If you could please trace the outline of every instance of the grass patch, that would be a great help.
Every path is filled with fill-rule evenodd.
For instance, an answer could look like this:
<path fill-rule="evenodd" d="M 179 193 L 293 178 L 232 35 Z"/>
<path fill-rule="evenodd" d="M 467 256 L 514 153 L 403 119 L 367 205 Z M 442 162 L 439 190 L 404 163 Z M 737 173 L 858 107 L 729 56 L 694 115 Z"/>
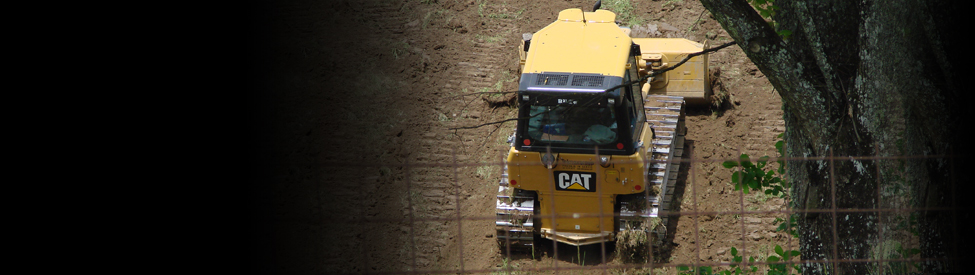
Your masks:
<path fill-rule="evenodd" d="M 502 69 L 501 75 L 493 86 L 495 92 L 502 92 L 502 90 L 504 83 L 510 83 L 518 80 L 519 76 L 517 75 L 512 76 L 508 71 Z M 489 95 L 489 97 L 495 98 L 503 96 L 499 93 Z"/>
<path fill-rule="evenodd" d="M 499 270 L 491 273 L 494 275 L 504 275 L 517 274 L 516 271 L 515 267 L 512 266 L 508 258 L 502 258 L 502 263 Z"/>
<path fill-rule="evenodd" d="M 669 8 L 670 9 L 672 9 L 678 5 L 683 3 L 683 0 L 668 0 L 662 5 Z"/>
<path fill-rule="evenodd" d="M 602 8 L 612 11 L 617 15 L 616 21 L 622 22 L 625 26 L 635 26 L 643 24 L 645 21 L 644 19 L 636 15 L 633 7 L 629 0 L 607 0 L 602 2 Z"/>
<path fill-rule="evenodd" d="M 426 28 L 434 18 L 439 18 L 444 20 L 444 24 L 448 24 L 454 16 L 453 14 L 447 15 L 451 11 L 444 9 L 438 9 L 436 10 L 432 10 L 426 13 L 422 19 L 421 28 L 425 30 Z"/>
<path fill-rule="evenodd" d="M 404 41 L 399 41 L 391 43 L 391 52 L 395 59 L 398 59 L 408 53 L 410 47 L 409 43 L 408 43 Z"/>
<path fill-rule="evenodd" d="M 494 19 L 515 19 L 519 18 L 526 9 L 523 8 L 515 12 L 511 12 L 507 11 L 505 3 L 500 4 L 500 6 L 493 8 L 488 8 L 486 0 L 477 0 L 477 5 L 478 9 L 477 12 L 480 17 L 486 17 Z M 490 10 L 495 10 L 495 12 L 488 11 Z"/>
<path fill-rule="evenodd" d="M 651 243 L 659 242 L 657 234 L 654 229 L 658 227 L 661 223 L 661 218 L 650 218 L 649 223 L 641 222 L 632 223 L 628 222 L 621 222 L 621 228 L 626 230 L 621 230 L 616 237 L 616 255 L 625 263 L 646 263 L 649 258 L 648 248 Z"/>
<path fill-rule="evenodd" d="M 488 43 L 494 43 L 505 40 L 503 37 L 506 33 L 502 34 L 498 34 L 493 36 L 490 36 L 478 34 L 475 35 L 475 38 L 479 40 L 483 40 Z"/>
<path fill-rule="evenodd" d="M 487 15 L 487 17 L 495 19 L 515 19 L 520 18 L 521 14 L 526 10 L 523 7 L 522 9 L 516 12 L 510 13 L 492 13 Z"/>
<path fill-rule="evenodd" d="M 480 178 L 485 179 L 490 179 L 492 176 L 495 169 L 495 166 L 480 166 L 476 169 L 476 173 Z"/>

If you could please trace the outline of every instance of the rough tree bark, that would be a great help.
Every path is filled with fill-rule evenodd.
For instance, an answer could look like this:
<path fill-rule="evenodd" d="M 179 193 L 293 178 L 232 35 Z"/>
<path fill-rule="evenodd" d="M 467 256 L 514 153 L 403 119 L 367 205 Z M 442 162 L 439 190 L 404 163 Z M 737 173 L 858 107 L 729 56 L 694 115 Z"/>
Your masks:
<path fill-rule="evenodd" d="M 777 1 L 778 10 L 772 19 L 779 23 L 779 29 L 793 32 L 787 40 L 783 38 L 744 0 L 702 0 L 703 4 L 769 80 L 782 97 L 786 128 L 787 158 L 817 158 L 810 161 L 796 160 L 787 162 L 787 178 L 794 182 L 792 208 L 803 211 L 799 220 L 801 258 L 814 261 L 803 266 L 806 273 L 851 274 L 891 273 L 891 262 L 875 261 L 896 258 L 888 251 L 894 242 L 922 251 L 912 259 L 937 259 L 921 262 L 922 272 L 960 271 L 959 260 L 966 260 L 961 253 L 969 256 L 970 238 L 957 231 L 958 223 L 966 223 L 969 213 L 959 205 L 959 191 L 968 186 L 953 169 L 960 169 L 972 161 L 964 157 L 969 147 L 962 139 L 963 96 L 955 69 L 960 69 L 958 32 L 953 30 L 960 23 L 959 8 L 946 1 L 899 0 L 893 1 Z M 912 215 L 917 217 L 916 235 L 909 234 L 911 227 L 897 227 L 899 219 Z M 850 212 L 843 209 L 869 209 L 923 208 L 915 212 L 880 211 L 874 212 Z M 882 159 L 857 159 L 874 156 L 886 157 Z M 918 158 L 903 158 L 899 156 L 922 156 Z"/>

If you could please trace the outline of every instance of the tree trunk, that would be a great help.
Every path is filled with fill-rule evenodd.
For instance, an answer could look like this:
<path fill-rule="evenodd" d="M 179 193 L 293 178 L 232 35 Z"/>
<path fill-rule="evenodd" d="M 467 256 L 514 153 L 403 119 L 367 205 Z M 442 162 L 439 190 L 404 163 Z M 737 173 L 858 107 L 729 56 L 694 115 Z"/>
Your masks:
<path fill-rule="evenodd" d="M 799 211 L 800 257 L 814 262 L 802 265 L 806 273 L 852 274 L 897 273 L 897 262 L 875 260 L 904 258 L 888 251 L 897 244 L 906 249 L 919 248 L 921 259 L 958 256 L 958 242 L 970 243 L 967 237 L 960 239 L 954 227 L 966 212 L 959 212 L 952 190 L 960 187 L 952 177 L 950 157 L 927 158 L 922 156 L 947 156 L 959 148 L 961 93 L 957 90 L 952 56 L 957 53 L 957 42 L 941 38 L 954 38 L 954 34 L 942 28 L 957 22 L 958 9 L 946 10 L 947 3 L 928 1 L 780 1 L 774 18 L 780 30 L 790 30 L 791 34 L 786 41 L 744 0 L 724 1 L 702 0 L 703 4 L 769 80 L 782 97 L 786 129 L 787 178 L 793 183 L 791 207 Z M 958 271 L 958 262 L 949 260 L 922 261 L 921 272 Z M 850 211 L 857 210 L 923 208 L 935 211 Z M 912 216 L 917 218 L 919 226 L 909 223 Z"/>

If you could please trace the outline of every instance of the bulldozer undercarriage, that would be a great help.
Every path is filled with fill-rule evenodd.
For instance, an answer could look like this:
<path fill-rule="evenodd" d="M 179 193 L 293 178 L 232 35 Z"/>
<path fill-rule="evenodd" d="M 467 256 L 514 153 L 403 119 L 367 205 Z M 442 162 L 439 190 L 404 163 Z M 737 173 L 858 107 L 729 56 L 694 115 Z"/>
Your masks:
<path fill-rule="evenodd" d="M 673 195 L 680 167 L 686 130 L 684 123 L 684 98 L 676 96 L 650 95 L 645 98 L 644 105 L 647 121 L 654 132 L 651 146 L 645 146 L 651 155 L 645 176 L 646 185 L 658 192 L 648 196 L 649 191 L 641 194 L 625 195 L 626 199 L 618 199 L 617 207 L 618 213 L 614 213 L 617 226 L 617 236 L 630 236 L 639 233 L 650 237 L 648 241 L 654 246 L 660 246 L 667 235 L 668 212 L 672 209 Z M 517 249 L 531 249 L 538 234 L 548 238 L 554 237 L 553 232 L 542 232 L 538 223 L 538 200 L 535 192 L 523 190 L 509 186 L 507 164 L 505 164 L 497 196 L 497 219 L 496 223 L 497 239 L 502 248 Z M 557 239 L 561 242 L 577 245 L 613 240 L 616 236 L 603 236 L 599 234 L 590 234 L 599 236 L 579 236 L 579 240 L 589 240 L 576 242 L 570 239 Z"/>

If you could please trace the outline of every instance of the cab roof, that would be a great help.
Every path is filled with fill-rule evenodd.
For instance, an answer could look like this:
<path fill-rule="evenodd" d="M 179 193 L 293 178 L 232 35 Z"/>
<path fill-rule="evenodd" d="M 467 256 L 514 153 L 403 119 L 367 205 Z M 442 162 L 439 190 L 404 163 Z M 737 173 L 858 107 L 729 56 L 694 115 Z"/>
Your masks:
<path fill-rule="evenodd" d="M 606 10 L 598 10 L 594 12 L 585 12 L 578 8 L 564 10 L 560 12 L 557 20 L 534 34 L 532 38 L 523 73 L 580 73 L 622 77 L 632 42 L 629 36 L 624 33 L 615 22 L 615 14 Z"/>

